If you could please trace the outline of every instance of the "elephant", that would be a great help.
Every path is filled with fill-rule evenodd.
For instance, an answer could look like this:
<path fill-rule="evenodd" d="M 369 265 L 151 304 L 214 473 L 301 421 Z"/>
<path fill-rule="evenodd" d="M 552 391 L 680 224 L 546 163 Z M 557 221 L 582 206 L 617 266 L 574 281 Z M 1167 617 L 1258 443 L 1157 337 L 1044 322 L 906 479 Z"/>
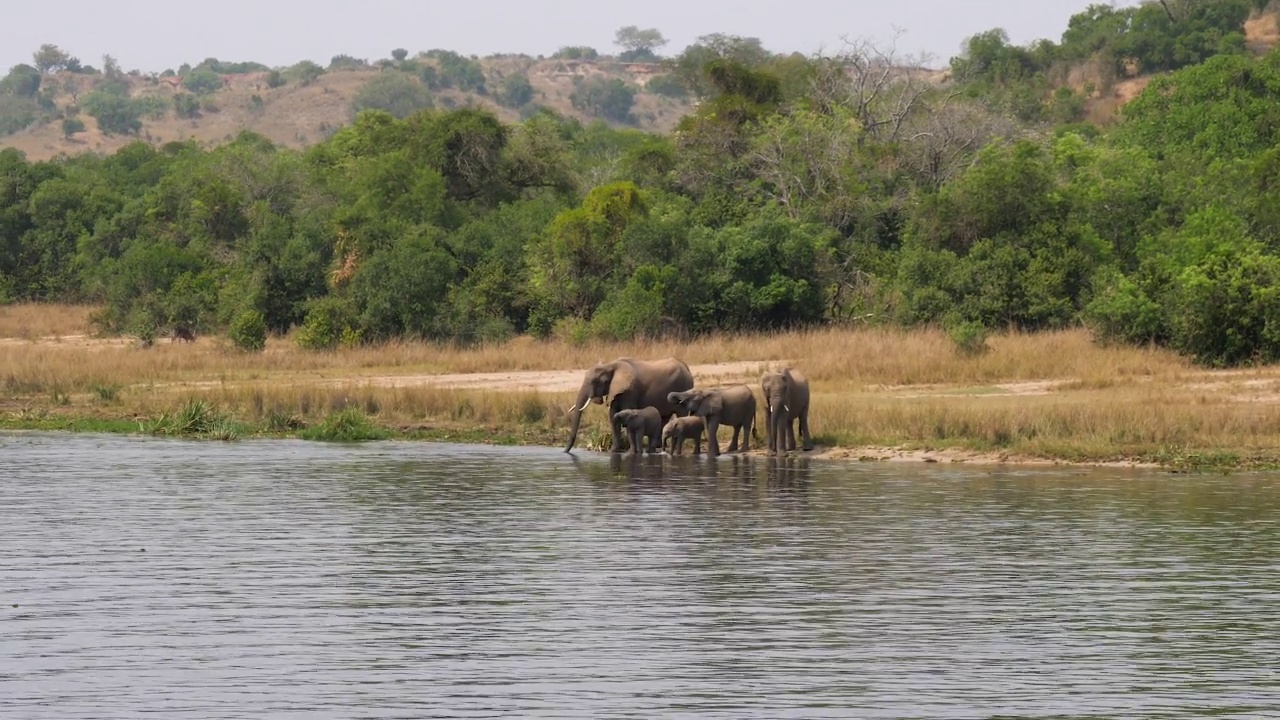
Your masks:
<path fill-rule="evenodd" d="M 808 381 L 801 372 L 793 368 L 786 368 L 779 371 L 764 372 L 760 378 L 765 401 L 765 414 L 767 434 L 767 454 L 771 455 L 797 449 L 793 422 L 798 419 L 805 452 L 814 449 L 809 424 L 810 389 Z"/>
<path fill-rule="evenodd" d="M 630 454 L 639 454 L 644 448 L 650 453 L 655 453 L 659 451 L 659 444 L 663 426 L 661 414 L 657 408 L 651 406 L 641 409 L 623 409 L 614 414 L 613 418 L 615 425 L 620 425 L 626 429 L 631 445 Z M 642 443 L 642 436 L 647 441 Z"/>
<path fill-rule="evenodd" d="M 739 450 L 739 432 L 742 432 L 741 452 L 749 451 L 749 435 L 753 431 L 756 411 L 756 399 L 750 387 L 744 384 L 736 384 L 720 388 L 691 390 L 671 393 L 667 397 L 689 415 L 704 419 L 709 456 L 714 457 L 720 454 L 717 431 L 721 424 L 733 427 L 733 437 L 727 452 L 733 453 Z"/>
<path fill-rule="evenodd" d="M 701 442 L 705 424 L 703 418 L 692 416 L 672 416 L 664 426 L 662 436 L 662 446 L 665 451 L 670 443 L 669 453 L 673 455 L 682 454 L 682 447 L 686 439 L 693 439 L 695 454 L 701 454 Z"/>
<path fill-rule="evenodd" d="M 565 452 L 572 451 L 577 438 L 582 413 L 590 402 L 607 405 L 612 424 L 612 445 L 610 452 L 621 452 L 621 428 L 615 416 L 619 410 L 655 407 L 659 412 L 664 424 L 669 417 L 678 413 L 678 406 L 667 399 L 670 392 L 687 390 L 693 387 L 693 376 L 687 364 L 675 357 L 649 361 L 621 357 L 611 362 L 598 364 L 586 371 L 576 402 L 569 410 L 572 426 L 571 433 Z"/>

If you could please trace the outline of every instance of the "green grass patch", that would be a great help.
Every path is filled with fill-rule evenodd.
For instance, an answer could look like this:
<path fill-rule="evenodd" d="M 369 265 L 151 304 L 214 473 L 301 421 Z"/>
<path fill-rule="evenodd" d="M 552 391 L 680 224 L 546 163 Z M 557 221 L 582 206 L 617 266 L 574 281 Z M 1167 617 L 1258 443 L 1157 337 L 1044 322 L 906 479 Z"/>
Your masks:
<path fill-rule="evenodd" d="M 298 437 L 308 440 L 332 442 L 358 442 L 387 439 L 392 436 L 391 431 L 372 422 L 368 416 L 354 407 L 349 407 L 328 414 L 320 423 L 302 429 L 297 432 Z"/>

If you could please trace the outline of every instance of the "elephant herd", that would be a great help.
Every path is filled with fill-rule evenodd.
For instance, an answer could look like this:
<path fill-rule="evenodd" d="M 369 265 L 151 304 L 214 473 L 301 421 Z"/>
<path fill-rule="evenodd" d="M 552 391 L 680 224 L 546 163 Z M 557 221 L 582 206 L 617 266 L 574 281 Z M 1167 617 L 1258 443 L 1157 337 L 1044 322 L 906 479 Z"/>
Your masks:
<path fill-rule="evenodd" d="M 692 374 L 687 364 L 673 357 L 650 361 L 624 357 L 587 369 L 575 403 L 570 409 L 571 433 L 565 452 L 571 451 L 576 441 L 583 412 L 591 402 L 607 406 L 611 419 L 612 453 L 621 453 L 623 433 L 629 438 L 631 453 L 667 451 L 681 455 L 685 439 L 694 442 L 694 453 L 700 453 L 704 433 L 709 456 L 720 455 L 718 430 L 722 425 L 734 431 L 727 453 L 748 452 L 755 427 L 757 400 L 752 388 L 743 383 L 714 388 L 695 388 Z M 795 425 L 798 421 L 804 451 L 814 449 L 809 426 L 809 382 L 800 371 L 791 368 L 763 373 L 761 379 L 764 407 L 767 455 L 796 449 Z"/>

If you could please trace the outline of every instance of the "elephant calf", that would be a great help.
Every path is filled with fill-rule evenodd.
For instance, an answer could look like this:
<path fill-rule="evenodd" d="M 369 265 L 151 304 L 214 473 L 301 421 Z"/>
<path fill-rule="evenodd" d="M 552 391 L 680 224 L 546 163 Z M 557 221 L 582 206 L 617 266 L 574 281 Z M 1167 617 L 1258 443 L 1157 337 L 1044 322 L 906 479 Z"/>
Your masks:
<path fill-rule="evenodd" d="M 618 411 L 613 417 L 614 424 L 627 432 L 631 445 L 630 452 L 637 455 L 643 448 L 647 448 L 648 452 L 655 453 L 659 451 L 659 444 L 663 426 L 661 413 L 657 408 L 651 406 L 641 409 L 626 409 Z M 642 443 L 642 437 L 647 438 L 647 443 Z"/>
<path fill-rule="evenodd" d="M 700 454 L 702 437 L 705 426 L 704 420 L 700 417 L 690 416 L 681 417 L 672 416 L 663 429 L 662 438 L 663 449 L 674 455 L 682 454 L 682 447 L 686 439 L 692 439 L 694 446 L 694 454 Z"/>
<path fill-rule="evenodd" d="M 744 384 L 736 384 L 714 389 L 696 389 L 680 392 L 673 392 L 668 395 L 669 401 L 680 404 L 680 409 L 692 416 L 704 419 L 709 455 L 714 457 L 720 454 L 717 433 L 719 426 L 723 424 L 733 428 L 733 437 L 727 452 L 739 451 L 739 432 L 742 433 L 741 452 L 749 451 L 750 435 L 755 427 L 756 399 L 750 387 Z"/>

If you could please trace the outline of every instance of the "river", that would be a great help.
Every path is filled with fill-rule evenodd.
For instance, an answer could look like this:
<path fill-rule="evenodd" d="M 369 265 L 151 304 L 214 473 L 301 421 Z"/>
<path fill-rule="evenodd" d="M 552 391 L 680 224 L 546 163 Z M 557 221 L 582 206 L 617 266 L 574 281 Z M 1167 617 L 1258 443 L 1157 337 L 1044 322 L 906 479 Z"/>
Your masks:
<path fill-rule="evenodd" d="M 116 436 L 0 433 L 0 717 L 27 720 L 81 718 L 697 718 L 1280 717 L 1280 475 L 1181 475 L 1148 471 L 689 457 L 616 458 L 588 452 L 397 442 L 345 446 L 289 441 L 197 442 Z"/>

